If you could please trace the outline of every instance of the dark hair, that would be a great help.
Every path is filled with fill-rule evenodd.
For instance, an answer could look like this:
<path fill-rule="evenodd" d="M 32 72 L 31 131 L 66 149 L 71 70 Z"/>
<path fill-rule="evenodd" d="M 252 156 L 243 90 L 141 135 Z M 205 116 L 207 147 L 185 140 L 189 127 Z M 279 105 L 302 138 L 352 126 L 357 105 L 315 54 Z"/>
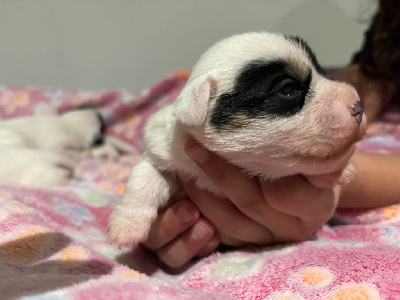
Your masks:
<path fill-rule="evenodd" d="M 361 49 L 353 58 L 353 63 L 358 63 L 361 67 L 362 72 L 366 75 L 372 77 L 377 77 L 388 81 L 394 84 L 397 90 L 400 88 L 400 0 L 379 0 L 379 5 L 378 10 L 373 19 L 369 28 L 365 34 L 364 42 Z"/>

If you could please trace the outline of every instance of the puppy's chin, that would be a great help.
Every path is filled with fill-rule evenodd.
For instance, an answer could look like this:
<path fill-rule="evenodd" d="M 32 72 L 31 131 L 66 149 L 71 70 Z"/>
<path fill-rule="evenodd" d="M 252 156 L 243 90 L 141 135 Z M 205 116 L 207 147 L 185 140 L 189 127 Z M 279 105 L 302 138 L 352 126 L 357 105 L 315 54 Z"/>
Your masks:
<path fill-rule="evenodd" d="M 356 148 L 356 142 L 360 140 L 364 135 L 366 131 L 366 122 L 365 120 L 359 125 L 349 126 L 340 136 L 328 135 L 314 143 L 311 142 L 303 147 L 294 148 L 292 153 L 287 153 L 287 156 L 281 158 L 282 163 L 286 160 L 288 163 L 282 167 L 284 168 L 292 168 L 299 173 L 306 175 L 320 175 L 334 172 L 343 168 L 346 166 L 354 153 Z"/>
<path fill-rule="evenodd" d="M 345 160 L 349 155 L 351 156 L 355 149 L 356 142 L 362 138 L 365 133 L 365 129 L 357 127 L 357 130 L 353 130 L 339 136 L 331 136 L 327 135 L 322 138 L 318 138 L 315 143 L 310 143 L 301 148 L 295 149 L 294 150 L 293 156 L 301 160 L 310 161 L 314 161 L 320 163 L 324 161 L 340 160 L 343 156 Z"/>
<path fill-rule="evenodd" d="M 267 153 L 252 155 L 249 153 L 242 155 L 238 153 L 218 153 L 232 163 L 239 166 L 244 169 L 246 173 L 259 176 L 268 179 L 278 178 L 286 176 L 298 174 L 309 175 L 318 175 L 331 173 L 344 168 L 355 151 L 355 146 L 354 143 L 341 151 L 324 157 L 321 156 L 301 155 L 293 153 L 282 156 L 275 156 Z"/>
<path fill-rule="evenodd" d="M 354 153 L 356 147 L 354 143 L 351 143 L 339 151 L 330 153 L 325 155 L 317 156 L 308 156 L 297 158 L 301 169 L 300 173 L 304 175 L 318 175 L 330 173 L 334 172 L 343 168 L 347 165 L 351 157 Z"/>

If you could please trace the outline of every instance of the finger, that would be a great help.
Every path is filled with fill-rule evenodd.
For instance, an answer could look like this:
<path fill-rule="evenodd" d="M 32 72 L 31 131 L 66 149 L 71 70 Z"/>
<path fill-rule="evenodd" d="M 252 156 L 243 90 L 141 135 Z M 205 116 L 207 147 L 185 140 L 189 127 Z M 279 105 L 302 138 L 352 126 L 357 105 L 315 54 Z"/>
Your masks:
<path fill-rule="evenodd" d="M 272 183 L 270 182 L 262 182 L 261 185 L 262 190 L 268 202 L 273 208 L 286 214 L 299 217 L 299 218 L 304 227 L 318 227 L 331 218 L 338 203 L 339 195 L 339 189 L 328 189 L 315 187 L 300 176 L 292 176 L 290 177 L 282 178 Z"/>
<path fill-rule="evenodd" d="M 231 202 L 233 202 L 237 208 L 251 219 L 257 222 L 267 228 L 271 229 L 269 237 L 264 240 L 268 243 L 291 240 L 299 235 L 300 222 L 298 218 L 283 213 L 271 207 L 265 199 L 258 181 L 243 174 L 239 168 L 227 162 L 213 153 L 208 151 L 193 139 L 189 139 L 185 145 L 185 150 L 188 156 L 192 158 L 204 172 Z M 217 222 L 218 219 L 213 217 L 206 212 L 205 207 L 196 201 L 196 206 L 213 222 Z M 196 198 L 186 190 L 192 201 Z M 226 226 L 233 226 L 235 222 L 224 225 Z M 215 223 L 217 228 L 221 229 L 219 224 Z M 239 239 L 244 236 L 232 236 Z M 203 196 L 203 203 L 207 199 Z M 216 201 L 214 197 L 212 201 Z M 301 240 L 304 240 L 302 235 Z"/>
<path fill-rule="evenodd" d="M 265 241 L 257 243 L 258 242 L 246 242 L 242 240 L 236 239 L 229 236 L 220 231 L 218 231 L 218 232 L 220 243 L 221 244 L 232 247 L 241 247 L 249 244 L 250 243 L 251 244 L 268 245 L 276 243 L 274 239 L 272 238 L 267 240 L 267 238 Z"/>
<path fill-rule="evenodd" d="M 206 246 L 207 242 L 213 237 L 214 233 L 214 226 L 206 219 L 200 216 L 200 219 L 194 224 L 192 228 L 188 230 L 183 233 L 177 238 L 168 244 L 157 251 L 157 254 L 160 260 L 170 267 L 175 268 L 181 267 L 189 261 Z"/>
<path fill-rule="evenodd" d="M 256 204 L 260 202 L 265 202 L 262 198 L 262 194 L 258 182 L 250 177 L 246 176 L 242 173 L 241 169 L 227 162 L 222 158 L 207 150 L 194 139 L 189 139 L 185 144 L 185 151 L 188 156 L 197 163 L 201 169 L 213 182 L 221 191 L 224 195 L 241 208 L 241 206 L 251 199 L 251 203 Z"/>
<path fill-rule="evenodd" d="M 203 247 L 196 255 L 196 257 L 205 257 L 213 253 L 218 247 L 220 243 L 220 241 L 219 237 L 217 233 L 214 233 L 214 234 Z"/>
<path fill-rule="evenodd" d="M 148 238 L 143 244 L 147 249 L 154 250 L 158 249 L 171 241 L 188 228 L 193 225 L 200 216 L 200 213 L 196 207 L 188 200 L 181 200 L 159 215 L 155 222 L 152 224 Z"/>
<path fill-rule="evenodd" d="M 242 241 L 250 243 L 263 244 L 263 245 L 275 242 L 275 240 L 269 229 L 253 220 L 241 212 L 231 201 L 224 197 L 219 197 L 208 191 L 198 188 L 193 180 L 186 181 L 178 172 L 178 175 L 185 190 L 192 202 L 200 209 L 201 213 L 209 219 L 213 223 L 220 233 L 222 233 L 226 236 L 224 239 L 224 243 L 228 242 L 229 245 L 233 246 L 238 244 L 238 241 Z"/>

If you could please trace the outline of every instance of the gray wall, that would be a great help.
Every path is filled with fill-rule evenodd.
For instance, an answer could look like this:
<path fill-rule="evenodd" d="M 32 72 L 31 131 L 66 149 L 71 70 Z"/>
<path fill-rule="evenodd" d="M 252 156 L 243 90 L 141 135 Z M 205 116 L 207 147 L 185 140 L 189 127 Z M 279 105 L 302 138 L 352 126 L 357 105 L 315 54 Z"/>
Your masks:
<path fill-rule="evenodd" d="M 125 88 L 129 90 L 140 91 L 176 69 L 191 68 L 201 53 L 218 40 L 233 34 L 249 31 L 278 31 L 302 36 L 311 44 L 323 66 L 342 66 L 347 63 L 351 55 L 361 44 L 363 32 L 375 7 L 375 0 L 216 0 L 0 0 L 0 84 L 22 84 L 68 88 L 91 89 Z"/>

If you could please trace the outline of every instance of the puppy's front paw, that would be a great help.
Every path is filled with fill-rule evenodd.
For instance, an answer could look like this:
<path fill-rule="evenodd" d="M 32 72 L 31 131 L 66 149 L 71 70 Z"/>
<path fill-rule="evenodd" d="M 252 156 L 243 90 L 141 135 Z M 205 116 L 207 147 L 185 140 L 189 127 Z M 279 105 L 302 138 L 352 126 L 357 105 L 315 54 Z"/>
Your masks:
<path fill-rule="evenodd" d="M 159 207 L 164 206 L 176 190 L 176 180 L 173 175 L 161 173 L 148 160 L 144 159 L 133 170 L 129 178 L 123 195 L 109 218 L 109 231 L 112 241 L 121 246 L 130 246 L 135 245 L 147 239 L 150 228 L 157 215 Z"/>
<path fill-rule="evenodd" d="M 4 184 L 14 184 L 32 187 L 39 187 L 46 188 L 64 185 L 68 183 L 73 176 L 77 162 L 70 158 L 46 150 L 25 148 L 7 147 L 0 147 L 0 182 Z"/>
<path fill-rule="evenodd" d="M 118 206 L 112 213 L 109 218 L 108 225 L 108 229 L 111 241 L 119 246 L 133 246 L 138 244 L 146 240 L 152 223 L 156 216 L 156 212 L 154 213 L 149 210 L 142 209 L 134 211 L 131 211 L 123 207 Z"/>

